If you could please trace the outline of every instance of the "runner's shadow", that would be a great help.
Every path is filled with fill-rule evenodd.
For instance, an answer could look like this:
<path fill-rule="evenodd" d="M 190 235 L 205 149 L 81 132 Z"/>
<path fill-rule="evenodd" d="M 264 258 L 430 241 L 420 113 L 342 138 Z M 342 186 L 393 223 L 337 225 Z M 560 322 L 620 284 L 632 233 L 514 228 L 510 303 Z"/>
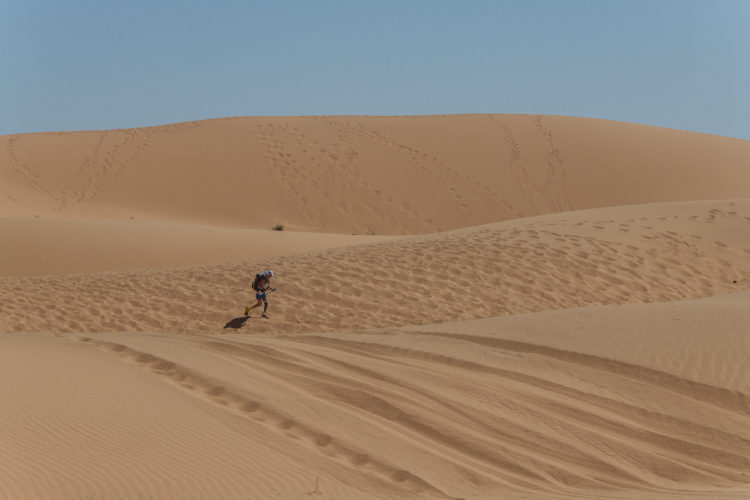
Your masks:
<path fill-rule="evenodd" d="M 234 329 L 238 329 L 244 326 L 246 322 L 249 318 L 248 316 L 240 316 L 242 317 L 238 317 L 234 318 L 225 324 L 224 329 L 230 328 Z"/>

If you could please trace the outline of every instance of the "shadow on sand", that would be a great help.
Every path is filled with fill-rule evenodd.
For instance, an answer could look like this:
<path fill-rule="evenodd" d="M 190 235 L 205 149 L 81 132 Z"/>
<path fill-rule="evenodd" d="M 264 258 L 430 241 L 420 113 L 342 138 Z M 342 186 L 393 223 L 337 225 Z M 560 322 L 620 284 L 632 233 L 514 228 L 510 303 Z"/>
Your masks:
<path fill-rule="evenodd" d="M 235 330 L 243 327 L 249 318 L 248 316 L 243 316 L 237 317 L 229 321 L 225 324 L 224 329 L 230 328 Z"/>

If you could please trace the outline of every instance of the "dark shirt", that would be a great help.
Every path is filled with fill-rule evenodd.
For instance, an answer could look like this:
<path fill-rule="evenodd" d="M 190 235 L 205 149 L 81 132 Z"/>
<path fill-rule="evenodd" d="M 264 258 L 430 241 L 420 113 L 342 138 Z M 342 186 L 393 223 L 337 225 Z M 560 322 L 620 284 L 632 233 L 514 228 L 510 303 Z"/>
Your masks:
<path fill-rule="evenodd" d="M 269 278 L 264 275 L 260 274 L 257 277 L 256 285 L 259 292 L 265 291 L 269 286 L 270 288 L 270 282 Z"/>

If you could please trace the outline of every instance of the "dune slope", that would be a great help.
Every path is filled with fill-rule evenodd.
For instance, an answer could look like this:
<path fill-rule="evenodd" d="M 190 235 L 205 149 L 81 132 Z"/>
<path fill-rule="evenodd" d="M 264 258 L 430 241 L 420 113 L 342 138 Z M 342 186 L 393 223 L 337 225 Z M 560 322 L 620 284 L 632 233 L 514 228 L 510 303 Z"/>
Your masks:
<path fill-rule="evenodd" d="M 750 282 L 750 199 L 721 202 L 697 202 L 618 207 L 549 215 L 391 241 L 220 265 L 76 275 L 5 278 L 0 293 L 4 313 L 0 318 L 0 331 L 100 332 L 105 331 L 158 331 L 184 333 L 222 332 L 225 326 L 241 332 L 287 333 L 397 326 L 459 320 L 594 305 L 680 300 L 744 290 Z M 270 296 L 272 322 L 240 317 L 245 305 L 253 301 L 249 284 L 254 273 L 267 268 L 275 269 L 278 291 Z"/>
<path fill-rule="evenodd" d="M 179 336 L 162 334 L 0 335 L 2 388 L 8 402 L 1 408 L 0 433 L 7 452 L 0 459 L 0 496 L 47 498 L 50 491 L 69 496 L 103 495 L 156 496 L 163 498 L 298 498 L 305 496 L 376 498 L 497 498 L 628 498 L 633 492 L 653 498 L 744 498 L 750 478 L 750 397 L 745 326 L 750 319 L 748 293 L 681 302 L 584 308 L 438 325 L 303 335 Z"/>
<path fill-rule="evenodd" d="M 276 257 L 289 254 L 346 246 L 366 242 L 388 241 L 395 237 L 333 234 L 230 228 L 206 225 L 159 221 L 127 221 L 108 219 L 61 219 L 0 217 L 0 232 L 4 240 L 0 250 L 0 277 L 75 274 L 142 269 L 183 267 L 241 261 L 252 258 Z"/>
<path fill-rule="evenodd" d="M 0 214 L 21 217 L 153 219 L 263 229 L 283 223 L 289 229 L 320 232 L 395 234 L 426 233 L 554 212 L 636 203 L 738 198 L 750 197 L 750 141 L 603 120 L 537 115 L 452 115 L 413 117 L 240 117 L 125 130 L 11 135 L 0 137 Z"/>

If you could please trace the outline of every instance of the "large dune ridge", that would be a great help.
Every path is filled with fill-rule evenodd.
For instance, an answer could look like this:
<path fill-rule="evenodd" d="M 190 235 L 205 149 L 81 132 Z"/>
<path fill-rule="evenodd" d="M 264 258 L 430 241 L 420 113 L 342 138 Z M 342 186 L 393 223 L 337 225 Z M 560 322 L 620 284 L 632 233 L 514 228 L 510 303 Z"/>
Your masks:
<path fill-rule="evenodd" d="M 154 219 L 264 229 L 283 223 L 288 229 L 345 234 L 413 234 L 439 231 L 555 212 L 640 203 L 745 198 L 750 190 L 750 141 L 604 120 L 538 115 L 459 115 L 408 117 L 238 117 L 126 130 L 25 134 L 0 137 L 0 208 L 3 214 L 21 217 Z"/>
<path fill-rule="evenodd" d="M 750 187 L 750 142 L 620 122 L 544 115 L 452 115 L 415 117 L 240 117 L 125 130 L 24 134 L 0 138 L 0 275 L 0 498 L 616 498 L 750 498 Z M 249 283 L 256 271 L 275 270 L 268 319 L 242 314 L 254 298 Z"/>

